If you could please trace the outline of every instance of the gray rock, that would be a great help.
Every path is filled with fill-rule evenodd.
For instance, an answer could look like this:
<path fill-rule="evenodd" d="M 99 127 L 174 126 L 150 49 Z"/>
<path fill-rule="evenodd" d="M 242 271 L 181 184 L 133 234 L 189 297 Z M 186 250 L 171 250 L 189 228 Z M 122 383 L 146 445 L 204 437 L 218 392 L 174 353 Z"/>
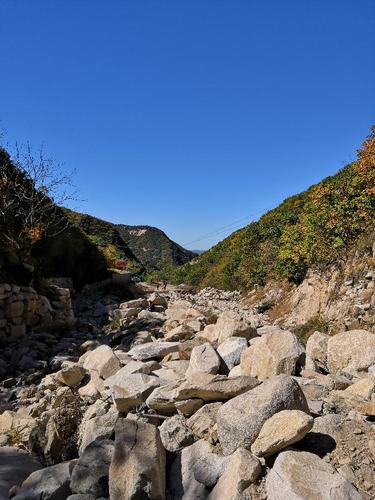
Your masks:
<path fill-rule="evenodd" d="M 165 449 L 171 452 L 176 452 L 187 446 L 193 444 L 195 440 L 195 437 L 192 431 L 188 428 L 186 424 L 186 419 L 180 415 L 176 415 L 172 417 L 165 420 L 163 424 L 159 427 L 161 440 Z"/>
<path fill-rule="evenodd" d="M 161 442 L 158 429 L 153 425 L 129 419 L 118 419 L 115 430 L 115 448 L 110 468 L 110 500 L 116 500 L 150 498 L 157 500 L 165 499 L 165 451 Z"/>
<path fill-rule="evenodd" d="M 69 484 L 72 470 L 77 461 L 76 460 L 72 460 L 38 470 L 34 472 L 22 483 L 22 487 L 17 493 L 13 500 L 65 500 L 66 498 L 71 492 Z"/>
<path fill-rule="evenodd" d="M 238 500 L 241 496 L 244 490 L 247 488 L 257 479 L 261 472 L 261 463 L 257 458 L 248 451 L 242 448 L 238 448 L 230 458 L 228 465 L 210 494 L 208 498 L 210 500 Z"/>
<path fill-rule="evenodd" d="M 186 372 L 186 377 L 189 377 L 194 374 L 200 372 L 202 373 L 217 374 L 219 370 L 220 366 L 220 359 L 214 348 L 208 342 L 194 347 L 191 353 L 189 366 Z"/>
<path fill-rule="evenodd" d="M 180 347 L 180 342 L 150 342 L 134 347 L 127 353 L 131 356 L 136 360 L 143 361 L 153 359 L 160 359 L 170 353 L 178 352 Z"/>
<path fill-rule="evenodd" d="M 226 340 L 219 345 L 217 351 L 224 363 L 226 370 L 229 371 L 240 363 L 241 357 L 242 352 L 248 347 L 248 343 L 247 339 L 240 337 L 233 337 Z"/>
<path fill-rule="evenodd" d="M 274 375 L 285 374 L 290 375 L 295 374 L 305 361 L 305 349 L 303 345 L 296 335 L 288 331 L 283 331 L 279 330 L 263 335 L 258 341 L 243 352 L 241 358 L 241 366 L 242 374 L 256 377 L 261 380 L 263 380 Z"/>
<path fill-rule="evenodd" d="M 108 479 L 110 465 L 114 448 L 114 443 L 109 440 L 97 440 L 88 445 L 79 459 L 73 470 L 71 478 L 71 489 L 73 493 L 90 494 L 99 497 L 101 496 L 108 497 L 109 490 Z"/>
<path fill-rule="evenodd" d="M 219 409 L 217 419 L 218 435 L 224 454 L 232 454 L 239 447 L 243 447 L 249 449 L 255 440 L 266 420 L 279 411 L 287 409 L 294 410 L 301 410 L 308 413 L 308 405 L 305 397 L 297 382 L 292 377 L 285 375 L 279 375 L 270 378 L 257 387 L 238 396 L 223 404 Z"/>

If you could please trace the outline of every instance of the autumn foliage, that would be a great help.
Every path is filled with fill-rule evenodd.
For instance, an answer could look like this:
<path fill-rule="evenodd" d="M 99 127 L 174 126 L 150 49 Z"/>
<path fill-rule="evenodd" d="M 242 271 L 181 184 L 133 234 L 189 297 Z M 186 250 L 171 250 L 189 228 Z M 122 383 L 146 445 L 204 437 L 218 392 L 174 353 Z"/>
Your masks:
<path fill-rule="evenodd" d="M 184 282 L 199 286 L 248 289 L 257 284 L 264 285 L 269 279 L 286 279 L 297 284 L 304 278 L 309 268 L 321 268 L 334 263 L 343 261 L 355 250 L 369 248 L 374 240 L 375 220 L 375 126 L 358 153 L 357 160 L 343 168 L 335 175 L 327 178 L 302 193 L 287 199 L 280 205 L 266 214 L 257 221 L 234 233 L 194 261 L 182 267 L 167 270 L 166 277 L 176 282 Z"/>

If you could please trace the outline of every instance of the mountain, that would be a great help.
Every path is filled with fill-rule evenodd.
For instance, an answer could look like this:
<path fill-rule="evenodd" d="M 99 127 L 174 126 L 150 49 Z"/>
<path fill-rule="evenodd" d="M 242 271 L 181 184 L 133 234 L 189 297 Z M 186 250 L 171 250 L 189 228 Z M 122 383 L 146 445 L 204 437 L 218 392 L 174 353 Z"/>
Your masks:
<path fill-rule="evenodd" d="M 126 243 L 137 259 L 145 268 L 148 271 L 158 270 L 173 265 L 179 266 L 188 262 L 197 256 L 194 252 L 185 249 L 173 241 L 160 229 L 154 227 L 143 225 L 137 226 L 121 225 L 115 226 L 121 237 Z"/>
<path fill-rule="evenodd" d="M 375 217 L 375 126 L 372 133 L 366 140 L 355 161 L 342 169 L 337 174 L 327 178 L 303 192 L 287 199 L 277 207 L 264 215 L 257 221 L 236 232 L 191 262 L 169 272 L 168 279 L 177 283 L 183 282 L 199 287 L 211 286 L 219 288 L 249 290 L 256 286 L 264 286 L 272 280 L 288 282 L 292 284 L 300 284 L 311 270 L 323 270 L 332 265 L 338 265 L 348 259 L 355 252 L 370 252 L 374 239 Z"/>
<path fill-rule="evenodd" d="M 122 237 L 115 225 L 111 223 L 87 214 L 78 213 L 67 209 L 66 211 L 73 224 L 79 227 L 90 240 L 105 256 L 110 267 L 116 267 L 120 261 L 122 266 L 127 268 L 132 267 L 143 267 Z"/>

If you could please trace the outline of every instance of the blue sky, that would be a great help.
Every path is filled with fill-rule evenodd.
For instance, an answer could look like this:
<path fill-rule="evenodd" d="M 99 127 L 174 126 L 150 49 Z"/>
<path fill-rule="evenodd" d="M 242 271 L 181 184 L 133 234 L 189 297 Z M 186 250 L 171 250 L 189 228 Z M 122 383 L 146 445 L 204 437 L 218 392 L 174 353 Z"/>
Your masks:
<path fill-rule="evenodd" d="M 232 0 L 32 0 L 0 0 L 0 127 L 6 130 L 6 142 L 29 141 L 37 148 L 43 141 L 50 156 L 70 169 L 77 169 L 76 183 L 85 202 L 80 208 L 85 212 L 118 223 L 156 225 L 182 245 L 213 232 L 209 238 L 192 243 L 188 248 L 207 248 L 239 226 L 293 194 L 333 173 L 350 161 L 374 122 L 375 100 L 375 2 L 371 0 Z"/>

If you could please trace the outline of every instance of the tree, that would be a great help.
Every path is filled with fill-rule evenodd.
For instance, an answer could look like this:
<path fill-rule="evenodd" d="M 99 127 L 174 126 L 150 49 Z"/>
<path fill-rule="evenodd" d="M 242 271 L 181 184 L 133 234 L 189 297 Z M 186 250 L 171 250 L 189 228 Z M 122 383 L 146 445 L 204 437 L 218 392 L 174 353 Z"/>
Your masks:
<path fill-rule="evenodd" d="M 15 148 L 15 154 L 11 157 L 4 149 L 0 149 L 0 219 L 2 231 L 1 238 L 19 250 L 23 250 L 42 238 L 55 236 L 64 231 L 70 223 L 61 207 L 69 202 L 78 200 L 72 182 L 73 172 L 65 172 L 61 165 L 57 164 L 46 156 L 42 146 L 35 155 L 29 143 L 25 146 Z"/>

